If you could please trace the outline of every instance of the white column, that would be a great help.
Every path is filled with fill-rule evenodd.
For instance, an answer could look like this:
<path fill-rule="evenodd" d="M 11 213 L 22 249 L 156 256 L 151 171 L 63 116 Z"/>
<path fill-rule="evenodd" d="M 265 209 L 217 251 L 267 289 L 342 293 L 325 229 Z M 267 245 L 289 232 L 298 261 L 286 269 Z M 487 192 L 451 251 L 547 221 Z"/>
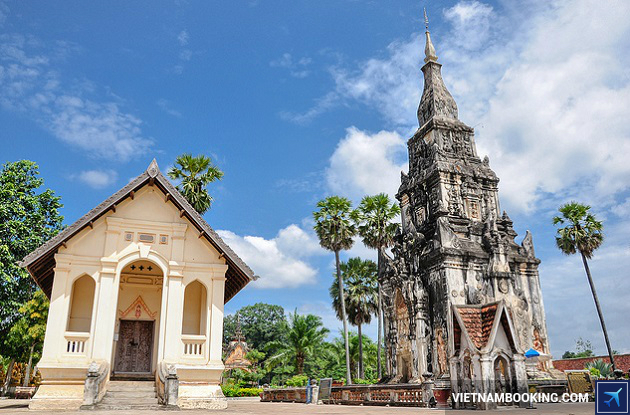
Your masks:
<path fill-rule="evenodd" d="M 95 327 L 92 340 L 92 360 L 104 360 L 110 362 L 110 370 L 111 368 L 112 350 L 113 346 L 115 325 L 117 316 L 118 288 L 118 279 L 116 276 L 116 269 L 117 261 L 109 259 L 101 259 L 102 266 L 97 285 L 98 293 L 94 309 Z"/>
<path fill-rule="evenodd" d="M 165 294 L 167 297 L 167 309 L 165 315 L 161 318 L 165 318 L 164 341 L 164 359 L 168 362 L 179 362 L 182 352 L 182 344 L 181 340 L 183 317 L 183 298 L 184 294 L 183 281 L 183 276 L 181 272 L 182 266 L 178 267 L 171 263 L 170 265 L 171 271 L 168 276 L 168 289 Z"/>
<path fill-rule="evenodd" d="M 67 323 L 72 285 L 68 286 L 67 282 L 70 268 L 64 264 L 60 264 L 57 258 L 58 265 L 54 270 L 54 278 L 47 321 L 47 327 L 44 340 L 42 356 L 41 362 L 57 361 L 61 358 L 66 348 L 65 333 L 67 327 Z"/>
<path fill-rule="evenodd" d="M 223 328 L 224 306 L 224 297 L 225 277 L 213 277 L 212 282 L 212 296 L 210 320 L 211 320 L 211 326 L 209 336 L 210 347 L 209 358 L 209 364 L 222 364 L 222 346 Z"/>

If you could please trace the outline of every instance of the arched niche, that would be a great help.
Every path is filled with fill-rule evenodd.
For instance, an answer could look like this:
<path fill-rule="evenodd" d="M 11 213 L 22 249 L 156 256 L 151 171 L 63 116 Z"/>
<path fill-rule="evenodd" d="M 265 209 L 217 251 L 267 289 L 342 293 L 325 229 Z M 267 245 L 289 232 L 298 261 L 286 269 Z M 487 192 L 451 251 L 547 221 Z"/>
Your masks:
<path fill-rule="evenodd" d="M 95 283 L 94 279 L 87 275 L 83 275 L 74 281 L 72 288 L 69 315 L 67 327 L 67 331 L 76 332 L 90 332 L 93 307 L 94 301 Z"/>
<path fill-rule="evenodd" d="M 207 311 L 207 289 L 202 283 L 196 280 L 186 285 L 184 296 L 184 304 L 183 315 L 182 334 L 187 335 L 206 335 Z"/>

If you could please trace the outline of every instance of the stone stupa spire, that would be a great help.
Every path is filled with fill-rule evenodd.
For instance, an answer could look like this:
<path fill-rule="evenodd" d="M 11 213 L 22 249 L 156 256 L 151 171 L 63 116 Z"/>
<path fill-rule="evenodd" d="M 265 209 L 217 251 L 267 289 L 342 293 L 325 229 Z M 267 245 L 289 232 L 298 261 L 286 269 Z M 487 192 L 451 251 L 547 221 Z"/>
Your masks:
<path fill-rule="evenodd" d="M 458 109 L 455 101 L 445 85 L 441 73 L 441 65 L 437 61 L 436 51 L 430 36 L 428 28 L 428 17 L 425 8 L 424 12 L 425 26 L 425 35 L 426 39 L 424 65 L 422 69 L 424 76 L 424 87 L 422 97 L 418 109 L 418 116 L 419 126 L 421 127 L 427 122 L 435 117 L 456 120 L 458 119 Z"/>

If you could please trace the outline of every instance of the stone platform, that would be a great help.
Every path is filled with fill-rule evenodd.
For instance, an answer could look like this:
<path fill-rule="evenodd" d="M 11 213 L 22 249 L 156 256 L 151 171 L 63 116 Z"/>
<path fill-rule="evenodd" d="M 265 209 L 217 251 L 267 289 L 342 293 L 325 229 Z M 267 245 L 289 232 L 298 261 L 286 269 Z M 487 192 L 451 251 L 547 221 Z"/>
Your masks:
<path fill-rule="evenodd" d="M 227 410 L 202 410 L 180 411 L 186 413 L 198 414 L 245 415 L 270 415 L 319 414 L 340 415 L 346 414 L 369 415 L 384 415 L 388 414 L 399 415 L 433 415 L 442 413 L 451 412 L 455 415 L 478 415 L 479 411 L 466 410 L 448 411 L 403 407 L 356 406 L 336 405 L 308 405 L 296 403 L 267 403 L 247 399 L 243 400 L 229 400 Z M 514 408 L 516 409 L 501 409 L 495 412 L 505 415 L 592 415 L 594 411 L 594 403 L 578 403 L 576 404 L 544 404 L 538 405 L 538 409 L 533 410 Z M 0 415 L 19 414 L 31 414 L 35 415 L 56 413 L 49 411 L 41 411 L 27 410 L 28 400 L 10 400 L 0 400 Z M 119 411 L 98 411 L 99 415 L 163 414 L 164 410 L 121 410 Z M 65 411 L 57 413 L 81 415 L 87 413 L 84 411 Z"/>

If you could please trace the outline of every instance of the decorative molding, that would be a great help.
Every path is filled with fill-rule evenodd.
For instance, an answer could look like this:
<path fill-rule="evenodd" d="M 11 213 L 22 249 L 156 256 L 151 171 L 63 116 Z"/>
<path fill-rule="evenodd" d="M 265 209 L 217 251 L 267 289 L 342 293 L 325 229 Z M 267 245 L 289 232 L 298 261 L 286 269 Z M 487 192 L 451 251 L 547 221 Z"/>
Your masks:
<path fill-rule="evenodd" d="M 141 296 L 138 296 L 134 302 L 124 311 L 119 311 L 119 315 L 120 319 L 123 319 L 129 315 L 133 310 L 135 319 L 140 319 L 143 310 L 150 318 L 155 319 L 156 315 L 157 315 L 158 311 L 152 312 L 146 304 Z"/>

